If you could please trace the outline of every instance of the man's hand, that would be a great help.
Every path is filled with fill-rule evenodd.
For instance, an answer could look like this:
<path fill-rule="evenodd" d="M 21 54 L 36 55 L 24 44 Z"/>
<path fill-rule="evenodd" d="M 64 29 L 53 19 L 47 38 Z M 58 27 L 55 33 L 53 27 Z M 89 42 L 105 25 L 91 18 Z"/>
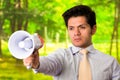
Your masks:
<path fill-rule="evenodd" d="M 38 68 L 40 64 L 39 59 L 39 55 L 38 50 L 35 50 L 32 55 L 27 58 L 23 59 L 23 63 L 27 68 L 27 66 L 31 66 L 33 69 L 37 69 Z"/>

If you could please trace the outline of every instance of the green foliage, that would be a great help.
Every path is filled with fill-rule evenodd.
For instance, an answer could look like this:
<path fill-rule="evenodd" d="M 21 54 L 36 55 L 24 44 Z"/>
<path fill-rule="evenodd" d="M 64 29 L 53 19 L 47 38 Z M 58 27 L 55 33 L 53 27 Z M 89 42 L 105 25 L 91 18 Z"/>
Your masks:
<path fill-rule="evenodd" d="M 10 17 L 15 15 L 18 20 L 20 19 L 24 20 L 28 19 L 29 23 L 28 21 L 27 31 L 31 33 L 37 32 L 38 33 L 43 37 L 45 38 L 44 29 L 44 27 L 47 27 L 47 35 L 48 39 L 52 39 L 49 41 L 55 41 L 56 32 L 57 34 L 58 32 L 60 36 L 59 38 L 60 40 L 58 41 L 64 41 L 66 37 L 62 36 L 66 34 L 65 29 L 66 31 L 66 28 L 64 24 L 64 22 L 62 18 L 62 13 L 66 10 L 70 8 L 75 5 L 80 4 L 84 4 L 88 5 L 94 9 L 96 13 L 97 19 L 97 31 L 96 36 L 95 36 L 93 41 L 97 42 L 109 41 L 111 37 L 112 31 L 114 24 L 114 1 L 110 1 L 104 0 L 100 1 L 96 0 L 96 2 L 93 0 L 89 1 L 85 0 L 78 0 L 74 1 L 70 0 L 43 0 L 30 0 L 28 1 L 20 0 L 21 2 L 21 9 L 17 9 L 13 6 L 16 4 L 14 0 L 5 0 L 3 5 L 1 5 L 4 10 L 9 12 L 5 14 L 4 19 L 5 17 L 5 23 L 3 27 L 3 31 L 8 35 L 10 35 L 10 21 L 9 23 Z M 102 41 L 101 38 L 105 40 Z M 6 5 L 9 4 L 11 5 Z M 107 39 L 106 37 L 107 35 Z"/>
<path fill-rule="evenodd" d="M 27 71 L 21 62 L 21 60 L 17 65 L 15 59 L 11 58 L 10 51 L 9 53 L 7 45 L 8 46 L 7 42 L 9 37 L 11 34 L 12 30 L 14 31 L 18 30 L 18 28 L 25 30 L 26 30 L 32 34 L 34 33 L 38 33 L 39 34 L 45 39 L 46 43 L 42 49 L 40 49 L 41 54 L 39 54 L 43 56 L 48 55 L 45 53 L 50 53 L 60 47 L 64 47 L 65 48 L 69 46 L 68 37 L 62 16 L 63 12 L 75 5 L 82 4 L 88 5 L 96 12 L 97 24 L 97 31 L 95 35 L 93 37 L 93 42 L 96 48 L 107 54 L 109 54 L 110 44 L 111 37 L 114 25 L 115 8 L 115 0 L 0 0 L 0 32 L 1 30 L 0 35 L 1 36 L 3 57 L 1 58 L 0 59 L 0 80 L 2 79 L 5 80 L 52 80 L 52 77 L 50 76 L 44 76 L 44 74 L 35 74 L 31 71 Z M 115 42 L 114 40 L 112 55 L 113 56 L 116 58 L 117 58 L 115 46 Z M 21 7 L 19 8 L 18 6 L 19 2 L 17 1 L 21 1 L 20 4 Z M 118 37 L 118 43 L 120 40 L 120 34 Z M 15 22 L 14 26 L 13 23 L 13 22 Z M 47 47 L 47 51 L 45 50 Z M 120 57 L 120 53 L 118 56 Z M 20 26 L 17 25 L 19 24 Z M 120 27 L 119 30 L 120 32 Z M 120 50 L 120 45 L 119 48 Z"/>

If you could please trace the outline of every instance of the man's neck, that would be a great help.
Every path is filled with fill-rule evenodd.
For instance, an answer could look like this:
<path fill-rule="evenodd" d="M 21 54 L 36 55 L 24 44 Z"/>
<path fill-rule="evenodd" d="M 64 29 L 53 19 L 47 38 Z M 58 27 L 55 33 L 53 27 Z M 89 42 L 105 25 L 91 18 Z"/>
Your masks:
<path fill-rule="evenodd" d="M 80 46 L 80 48 L 86 48 L 90 46 L 91 45 L 93 44 L 91 43 L 89 44 L 84 46 Z"/>

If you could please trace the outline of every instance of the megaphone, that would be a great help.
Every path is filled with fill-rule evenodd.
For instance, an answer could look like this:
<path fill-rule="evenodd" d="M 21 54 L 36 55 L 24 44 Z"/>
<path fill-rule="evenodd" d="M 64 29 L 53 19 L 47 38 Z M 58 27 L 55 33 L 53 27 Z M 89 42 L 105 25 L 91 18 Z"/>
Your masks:
<path fill-rule="evenodd" d="M 19 59 L 23 59 L 28 57 L 32 54 L 35 49 L 38 49 L 42 47 L 43 46 L 43 42 L 44 42 L 42 38 L 37 34 L 30 35 L 28 32 L 21 30 L 14 32 L 10 37 L 8 41 L 8 47 L 10 52 L 15 58 Z"/>

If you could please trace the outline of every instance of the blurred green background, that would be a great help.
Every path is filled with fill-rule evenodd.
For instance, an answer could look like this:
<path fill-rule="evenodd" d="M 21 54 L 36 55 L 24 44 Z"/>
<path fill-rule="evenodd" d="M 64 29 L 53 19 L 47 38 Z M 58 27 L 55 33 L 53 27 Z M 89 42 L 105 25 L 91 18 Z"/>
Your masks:
<path fill-rule="evenodd" d="M 84 4 L 89 6 L 96 12 L 97 20 L 97 33 L 93 37 L 94 46 L 106 54 L 110 55 L 114 57 L 120 62 L 120 34 L 119 36 L 120 28 L 120 0 L 0 0 L 0 80 L 53 80 L 52 76 L 45 75 L 41 73 L 39 74 L 34 74 L 31 70 L 27 70 L 23 65 L 22 60 L 19 60 L 13 57 L 10 53 L 8 49 L 8 40 L 11 34 L 16 31 L 19 30 L 24 30 L 29 32 L 30 34 L 37 33 L 42 36 L 45 41 L 45 43 L 43 47 L 39 50 L 40 54 L 40 55 L 44 56 L 49 54 L 55 50 L 59 48 L 67 48 L 70 44 L 71 46 L 70 42 L 62 16 L 61 16 L 64 11 L 72 7 L 73 6 L 80 4 Z"/>

